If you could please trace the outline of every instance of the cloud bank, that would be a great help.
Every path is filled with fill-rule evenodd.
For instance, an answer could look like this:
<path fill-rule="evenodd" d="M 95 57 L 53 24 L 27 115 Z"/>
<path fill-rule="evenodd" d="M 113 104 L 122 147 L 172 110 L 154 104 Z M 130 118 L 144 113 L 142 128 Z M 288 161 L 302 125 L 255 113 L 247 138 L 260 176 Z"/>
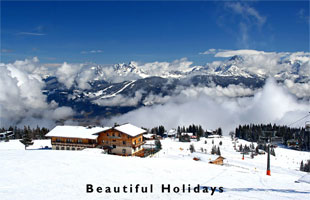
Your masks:
<path fill-rule="evenodd" d="M 128 122 L 145 127 L 153 127 L 161 124 L 168 128 L 175 128 L 179 125 L 201 124 L 203 127 L 211 129 L 222 127 L 226 135 L 239 124 L 252 123 L 269 123 L 288 124 L 295 120 L 307 114 L 310 109 L 310 101 L 299 101 L 283 87 L 278 85 L 273 79 L 268 79 L 263 89 L 256 92 L 253 97 L 248 97 L 230 98 L 225 95 L 215 97 L 214 92 L 211 92 L 207 89 L 202 89 L 192 88 L 184 91 L 179 95 L 169 98 L 165 104 L 150 106 L 152 107 L 143 107 L 139 109 L 120 116 L 115 117 L 108 120 L 103 120 L 102 123 L 110 125 L 115 122 L 122 123 Z M 227 88 L 218 90 L 223 94 L 234 93 L 234 88 Z M 302 126 L 305 124 L 296 124 L 296 126 Z M 253 91 L 244 91 L 249 94 Z"/>
<path fill-rule="evenodd" d="M 237 55 L 241 57 L 242 62 L 234 61 L 214 61 L 203 66 L 195 66 L 192 61 L 183 58 L 170 62 L 156 62 L 144 63 L 132 62 L 128 64 L 120 64 L 105 66 L 89 63 L 83 63 L 41 64 L 37 58 L 29 59 L 12 63 L 0 63 L 0 126 L 12 125 L 16 124 L 22 126 L 28 124 L 35 126 L 39 124 L 43 126 L 52 127 L 56 121 L 70 119 L 75 113 L 70 107 L 59 107 L 56 102 L 48 103 L 43 91 L 45 84 L 43 78 L 47 75 L 56 77 L 67 88 L 86 90 L 91 89 L 90 81 L 122 82 L 152 76 L 157 76 L 173 78 L 179 78 L 196 71 L 206 75 L 215 73 L 219 66 L 224 69 L 229 64 L 237 65 L 242 70 L 266 77 L 273 77 L 281 82 L 276 83 L 273 79 L 269 79 L 264 88 L 256 89 L 249 88 L 243 85 L 230 85 L 226 87 L 211 85 L 207 87 L 203 85 L 183 87 L 179 86 L 169 95 L 148 93 L 140 90 L 128 96 L 118 94 L 111 98 L 101 99 L 92 102 L 101 106 L 131 106 L 144 105 L 144 107 L 115 118 L 103 122 L 103 124 L 129 122 L 146 127 L 156 126 L 162 124 L 169 128 L 194 123 L 198 123 L 207 128 L 215 128 L 222 126 L 225 131 L 231 131 L 238 123 L 289 123 L 309 112 L 310 70 L 310 52 L 267 52 L 248 49 L 234 50 L 225 50 L 211 49 L 207 51 L 214 54 L 215 58 L 221 57 L 226 58 Z M 71 120 L 64 123 L 76 123 Z"/>
<path fill-rule="evenodd" d="M 40 76 L 36 74 L 36 70 L 40 68 L 38 59 L 36 58 L 31 59 L 33 60 L 17 61 L 11 64 L 6 64 L 0 63 L 0 126 L 12 125 L 16 125 L 20 124 L 22 126 L 28 124 L 33 126 L 40 125 L 50 126 L 55 123 L 55 120 L 65 119 L 73 115 L 74 111 L 68 107 L 58 107 L 57 103 L 53 102 L 48 104 L 46 100 L 46 96 L 42 94 L 42 90 L 45 85 Z"/>

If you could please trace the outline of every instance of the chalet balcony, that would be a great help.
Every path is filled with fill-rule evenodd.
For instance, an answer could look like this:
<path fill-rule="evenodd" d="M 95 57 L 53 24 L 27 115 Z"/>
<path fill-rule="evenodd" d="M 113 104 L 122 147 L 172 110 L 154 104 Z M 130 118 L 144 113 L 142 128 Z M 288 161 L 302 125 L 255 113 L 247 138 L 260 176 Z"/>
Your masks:
<path fill-rule="evenodd" d="M 121 139 L 121 137 L 117 136 L 108 136 L 108 138 L 115 139 Z"/>
<path fill-rule="evenodd" d="M 113 145 L 121 147 L 128 147 L 135 148 L 144 144 L 145 144 L 145 142 L 135 143 L 137 144 L 128 143 L 124 144 L 121 142 L 108 142 L 110 143 L 105 143 L 100 146 L 110 146 L 112 147 Z"/>
<path fill-rule="evenodd" d="M 58 142 L 52 141 L 51 144 L 54 145 L 69 146 L 77 146 L 89 148 L 93 148 L 96 147 L 96 144 L 88 143 L 80 143 L 64 142 Z"/>
<path fill-rule="evenodd" d="M 147 142 L 139 142 L 141 143 L 132 144 L 131 147 L 134 148 L 135 148 L 142 145 L 146 143 Z"/>

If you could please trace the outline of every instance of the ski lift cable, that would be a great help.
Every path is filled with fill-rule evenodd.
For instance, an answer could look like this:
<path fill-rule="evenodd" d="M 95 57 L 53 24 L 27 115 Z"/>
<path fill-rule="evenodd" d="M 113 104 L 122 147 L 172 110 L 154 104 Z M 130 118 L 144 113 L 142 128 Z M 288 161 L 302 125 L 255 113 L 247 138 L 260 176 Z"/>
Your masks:
<path fill-rule="evenodd" d="M 310 117 L 310 111 L 309 114 L 308 114 L 302 118 L 288 125 L 289 126 L 290 126 L 308 117 L 309 115 Z"/>

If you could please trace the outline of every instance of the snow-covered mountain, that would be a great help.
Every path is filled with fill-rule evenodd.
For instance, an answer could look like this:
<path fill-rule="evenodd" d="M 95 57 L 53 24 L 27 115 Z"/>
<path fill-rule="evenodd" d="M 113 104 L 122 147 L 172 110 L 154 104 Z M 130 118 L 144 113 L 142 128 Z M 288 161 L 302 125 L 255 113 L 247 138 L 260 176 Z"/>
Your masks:
<path fill-rule="evenodd" d="M 288 80 L 291 88 L 292 83 L 296 83 L 307 84 L 301 86 L 302 90 L 306 90 L 310 81 L 309 77 L 305 72 L 307 61 L 295 59 L 285 59 L 276 64 L 283 68 L 280 70 L 269 69 L 265 67 L 249 66 L 249 60 L 241 56 L 234 56 L 221 62 L 207 64 L 204 66 L 192 66 L 192 63 L 186 60 L 170 63 L 148 63 L 143 65 L 136 62 L 117 64 L 110 67 L 97 65 L 81 70 L 75 77 L 71 87 L 68 87 L 68 80 L 73 77 L 64 78 L 63 80 L 56 76 L 50 76 L 45 79 L 46 86 L 44 92 L 49 102 L 55 101 L 61 106 L 68 106 L 74 109 L 78 113 L 89 113 L 93 116 L 108 116 L 125 113 L 143 106 L 150 106 L 156 104 L 163 104 L 173 96 L 180 94 L 184 90 L 189 90 L 193 88 L 210 88 L 207 90 L 221 91 L 221 88 L 234 87 L 236 92 L 227 97 L 236 97 L 253 95 L 253 92 L 263 87 L 265 80 L 269 77 L 273 77 L 279 82 L 283 84 Z M 304 98 L 305 94 L 298 88 L 292 88 L 291 89 L 298 92 L 297 97 Z M 87 75 L 92 74 L 90 81 Z M 86 85 L 87 83 L 88 87 L 80 87 Z"/>
<path fill-rule="evenodd" d="M 163 78 L 176 78 L 180 79 L 192 76 L 199 75 L 225 76 L 229 76 L 251 78 L 264 78 L 273 77 L 279 80 L 292 79 L 290 80 L 302 79 L 305 81 L 309 80 L 309 69 L 310 71 L 309 61 L 302 58 L 287 58 L 277 61 L 270 62 L 270 64 L 254 63 L 247 57 L 243 57 L 239 55 L 236 55 L 226 60 L 218 62 L 208 63 L 204 66 L 195 66 L 190 62 L 186 60 L 171 62 L 173 63 L 163 62 L 157 62 L 144 64 L 140 64 L 136 62 L 130 62 L 127 64 L 123 63 L 114 65 L 109 67 L 99 65 L 93 69 L 98 76 L 94 80 L 104 80 L 112 82 L 117 82 L 140 79 L 155 76 Z"/>

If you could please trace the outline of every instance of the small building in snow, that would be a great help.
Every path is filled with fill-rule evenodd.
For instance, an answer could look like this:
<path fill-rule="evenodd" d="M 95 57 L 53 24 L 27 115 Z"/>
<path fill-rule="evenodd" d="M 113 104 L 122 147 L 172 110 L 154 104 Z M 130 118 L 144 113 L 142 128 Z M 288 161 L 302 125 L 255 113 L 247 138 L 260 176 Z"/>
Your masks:
<path fill-rule="evenodd" d="M 224 164 L 223 161 L 225 158 L 221 156 L 218 157 L 218 158 L 214 160 L 209 162 L 210 164 L 223 165 Z"/>
<path fill-rule="evenodd" d="M 143 138 L 146 140 L 155 140 L 156 138 L 156 134 L 153 134 L 149 133 L 147 134 L 143 134 Z"/>
<path fill-rule="evenodd" d="M 169 130 L 166 134 L 167 136 L 168 137 L 176 137 L 177 133 L 178 132 L 174 129 Z"/>

